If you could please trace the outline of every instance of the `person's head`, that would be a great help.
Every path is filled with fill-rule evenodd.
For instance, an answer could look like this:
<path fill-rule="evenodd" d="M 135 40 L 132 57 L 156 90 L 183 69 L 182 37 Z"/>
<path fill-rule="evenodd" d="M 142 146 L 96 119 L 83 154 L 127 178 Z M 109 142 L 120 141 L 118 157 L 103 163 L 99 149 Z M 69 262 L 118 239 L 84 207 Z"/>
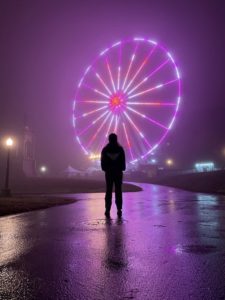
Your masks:
<path fill-rule="evenodd" d="M 117 135 L 115 133 L 111 133 L 108 138 L 110 144 L 117 144 L 118 143 L 117 139 Z"/>

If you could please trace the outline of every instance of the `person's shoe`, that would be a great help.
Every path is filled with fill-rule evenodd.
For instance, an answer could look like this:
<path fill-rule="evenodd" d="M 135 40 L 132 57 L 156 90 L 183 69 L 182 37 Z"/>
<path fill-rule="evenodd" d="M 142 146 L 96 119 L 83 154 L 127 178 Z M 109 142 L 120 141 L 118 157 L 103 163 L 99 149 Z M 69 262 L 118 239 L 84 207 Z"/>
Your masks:
<path fill-rule="evenodd" d="M 105 211 L 105 214 L 106 218 L 110 218 L 110 212 L 109 211 Z"/>
<path fill-rule="evenodd" d="M 122 217 L 122 210 L 118 210 L 117 213 L 117 215 L 119 218 Z"/>

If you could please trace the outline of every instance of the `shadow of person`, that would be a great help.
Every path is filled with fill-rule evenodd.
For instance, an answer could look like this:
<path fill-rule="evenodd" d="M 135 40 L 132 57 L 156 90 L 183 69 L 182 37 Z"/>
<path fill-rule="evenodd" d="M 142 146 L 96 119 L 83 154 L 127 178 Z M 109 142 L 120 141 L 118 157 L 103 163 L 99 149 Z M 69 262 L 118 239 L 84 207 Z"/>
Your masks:
<path fill-rule="evenodd" d="M 124 235 L 125 224 L 122 218 L 118 218 L 114 224 L 112 219 L 107 219 L 106 225 L 105 238 L 106 244 L 105 242 L 104 260 L 104 264 L 106 268 L 110 270 L 117 271 L 121 270 L 127 267 L 128 263 L 128 260 L 126 248 L 126 239 Z"/>

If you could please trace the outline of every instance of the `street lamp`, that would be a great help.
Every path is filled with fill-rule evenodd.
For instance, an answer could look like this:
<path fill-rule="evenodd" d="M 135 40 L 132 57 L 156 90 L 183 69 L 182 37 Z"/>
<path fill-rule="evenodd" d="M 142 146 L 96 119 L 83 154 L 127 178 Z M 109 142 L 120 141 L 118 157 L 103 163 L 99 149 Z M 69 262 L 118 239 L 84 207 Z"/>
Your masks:
<path fill-rule="evenodd" d="M 2 190 L 2 196 L 6 197 L 10 197 L 11 195 L 11 191 L 9 187 L 9 177 L 10 161 L 10 151 L 14 143 L 13 139 L 10 137 L 6 139 L 5 144 L 7 148 L 7 159 L 6 168 L 5 183 L 4 188 Z"/>
<path fill-rule="evenodd" d="M 168 159 L 167 158 L 166 163 L 169 167 L 173 165 L 174 163 L 172 159 Z"/>
<path fill-rule="evenodd" d="M 43 166 L 40 167 L 40 171 L 43 175 L 44 174 L 47 172 L 47 167 L 43 165 Z"/>

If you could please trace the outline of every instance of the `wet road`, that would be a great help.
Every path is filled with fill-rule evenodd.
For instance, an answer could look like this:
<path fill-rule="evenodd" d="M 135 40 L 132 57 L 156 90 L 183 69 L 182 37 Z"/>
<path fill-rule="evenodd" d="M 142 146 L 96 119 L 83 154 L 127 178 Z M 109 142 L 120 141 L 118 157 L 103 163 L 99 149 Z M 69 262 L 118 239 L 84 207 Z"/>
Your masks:
<path fill-rule="evenodd" d="M 114 205 L 110 222 L 104 218 L 103 200 L 104 194 L 80 194 L 75 197 L 80 200 L 74 204 L 8 217 L 0 217 L 0 299 L 61 299 L 190 299 L 225 299 L 225 196 L 218 196 L 192 193 L 174 189 L 147 184 L 138 184 L 144 188 L 143 192 L 124 194 L 124 214 L 121 220 L 117 219 Z"/>

